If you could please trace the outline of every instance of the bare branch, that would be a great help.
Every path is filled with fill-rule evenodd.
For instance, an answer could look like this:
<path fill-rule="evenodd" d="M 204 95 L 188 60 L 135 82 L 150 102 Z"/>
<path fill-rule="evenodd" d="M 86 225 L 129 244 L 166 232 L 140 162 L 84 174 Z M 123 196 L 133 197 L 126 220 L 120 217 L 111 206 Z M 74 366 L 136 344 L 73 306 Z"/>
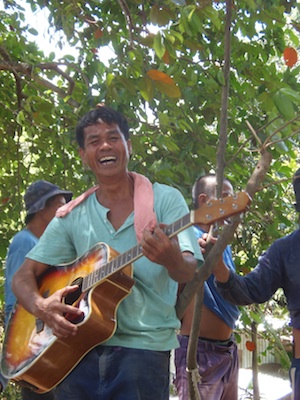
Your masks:
<path fill-rule="evenodd" d="M 252 126 L 248 120 L 246 120 L 246 123 L 250 131 L 251 131 L 255 138 L 257 142 L 261 147 L 262 145 L 262 143 L 255 130 Z"/>
<path fill-rule="evenodd" d="M 126 0 L 118 0 L 119 3 L 125 16 L 127 22 L 130 40 L 131 47 L 133 48 L 134 46 L 134 42 L 132 34 L 134 30 L 134 26 L 131 15 L 130 10 L 126 2 Z"/>
<path fill-rule="evenodd" d="M 269 141 L 272 139 L 271 138 L 275 136 L 275 135 L 294 122 L 295 122 L 300 119 L 300 115 L 296 115 L 294 118 L 286 122 L 274 131 L 265 141 L 263 145 L 264 146 L 266 147 L 271 145 L 273 143 Z M 280 139 L 283 140 L 285 139 Z"/>
<path fill-rule="evenodd" d="M 0 61 L 0 70 L 11 71 L 14 75 L 16 80 L 17 86 L 20 81 L 20 74 L 24 75 L 31 78 L 32 80 L 46 88 L 51 90 L 56 93 L 61 97 L 64 98 L 71 95 L 73 91 L 75 84 L 74 80 L 64 71 L 58 65 L 67 65 L 69 64 L 51 62 L 47 63 L 40 63 L 34 66 L 42 70 L 52 70 L 63 77 L 69 83 L 67 92 L 66 92 L 49 81 L 41 77 L 34 73 L 34 67 L 28 64 L 24 63 L 19 63 L 8 61 L 3 60 L 2 63 Z M 78 107 L 80 104 L 75 100 L 70 97 L 66 102 L 73 107 Z M 17 90 L 18 100 L 21 94 L 19 85 Z M 1 55 L 5 54 L 4 50 L 0 45 L 0 53 Z"/>
<path fill-rule="evenodd" d="M 279 142 L 281 142 L 287 140 L 292 137 L 296 135 L 300 132 L 300 128 L 298 129 L 297 130 L 293 132 L 289 135 L 284 138 L 281 138 L 272 142 L 270 142 L 270 143 L 266 145 L 266 148 Z"/>
<path fill-rule="evenodd" d="M 231 34 L 232 4 L 232 0 L 226 0 L 226 10 L 225 33 L 225 48 L 223 72 L 224 76 L 224 84 L 222 88 L 221 114 L 220 117 L 220 129 L 219 142 L 217 152 L 217 197 L 221 197 L 224 178 L 225 158 L 228 130 L 228 104 L 230 80 L 229 81 L 230 71 Z M 201 320 L 201 312 L 203 304 L 204 280 L 209 277 L 209 276 L 212 271 L 212 266 L 206 271 L 207 275 L 206 278 L 201 280 L 198 288 L 194 310 L 194 316 L 189 341 L 187 357 L 187 365 L 189 388 L 189 398 L 193 400 L 202 400 L 197 386 L 198 371 L 197 358 L 197 348 L 199 332 Z M 209 252 L 207 257 L 209 257 L 211 252 Z"/>

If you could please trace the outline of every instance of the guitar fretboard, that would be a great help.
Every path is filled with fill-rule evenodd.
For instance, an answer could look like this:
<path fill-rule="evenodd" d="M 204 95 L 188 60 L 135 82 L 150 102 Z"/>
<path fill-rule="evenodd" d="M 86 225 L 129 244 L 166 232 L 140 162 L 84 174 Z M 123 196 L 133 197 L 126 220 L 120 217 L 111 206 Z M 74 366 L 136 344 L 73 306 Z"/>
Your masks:
<path fill-rule="evenodd" d="M 222 220 L 236 214 L 243 212 L 251 201 L 250 196 L 245 192 L 241 192 L 232 196 L 228 196 L 219 200 L 211 200 L 204 205 L 181 218 L 169 225 L 164 227 L 163 230 L 167 236 L 171 238 L 183 230 L 196 223 L 211 224 L 221 219 Z M 95 270 L 90 274 L 83 278 L 82 285 L 82 291 L 86 291 L 102 280 L 133 262 L 142 256 L 142 246 L 139 244 L 124 253 L 119 255 L 109 262 L 105 264 L 101 264 L 95 266 Z M 99 252 L 107 251 L 107 247 L 102 243 L 102 248 L 98 249 Z M 100 255 L 100 259 L 105 258 Z M 99 244 L 94 246 L 95 247 L 99 246 Z"/>
<path fill-rule="evenodd" d="M 138 259 L 143 256 L 142 250 L 142 246 L 138 244 L 124 253 L 119 255 L 109 262 L 101 266 L 97 269 L 83 278 L 82 287 L 83 292 L 90 289 L 96 284 L 119 270 L 130 264 Z M 171 224 L 163 228 L 163 231 L 171 238 L 183 230 L 187 228 L 192 225 L 191 220 L 190 214 L 188 214 Z"/>

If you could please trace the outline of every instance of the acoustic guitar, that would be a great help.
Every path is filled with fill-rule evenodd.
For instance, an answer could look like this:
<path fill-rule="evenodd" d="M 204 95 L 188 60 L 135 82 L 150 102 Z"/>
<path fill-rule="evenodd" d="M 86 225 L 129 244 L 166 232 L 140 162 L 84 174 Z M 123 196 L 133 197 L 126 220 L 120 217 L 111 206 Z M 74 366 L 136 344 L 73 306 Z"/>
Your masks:
<path fill-rule="evenodd" d="M 57 338 L 46 324 L 28 312 L 16 302 L 5 333 L 1 362 L 2 373 L 6 378 L 11 379 L 23 386 L 28 387 L 38 393 L 43 393 L 48 391 L 59 384 L 91 349 L 111 338 L 116 330 L 117 323 L 116 319 L 117 309 L 122 300 L 129 295 L 134 284 L 132 263 L 143 255 L 141 246 L 139 244 L 122 254 L 117 252 L 105 243 L 101 242 L 95 245 L 86 253 L 71 263 L 50 267 L 38 282 L 39 292 L 42 296 L 47 297 L 67 285 L 78 285 L 78 290 L 64 298 L 65 303 L 78 307 L 82 312 L 83 317 L 75 320 L 66 315 L 73 323 L 78 325 L 78 333 L 74 336 L 63 339 Z M 171 238 L 183 230 L 196 223 L 209 224 L 226 219 L 233 215 L 245 211 L 251 201 L 249 195 L 245 192 L 240 192 L 235 195 L 219 200 L 212 200 L 205 205 L 164 228 L 165 233 Z"/>

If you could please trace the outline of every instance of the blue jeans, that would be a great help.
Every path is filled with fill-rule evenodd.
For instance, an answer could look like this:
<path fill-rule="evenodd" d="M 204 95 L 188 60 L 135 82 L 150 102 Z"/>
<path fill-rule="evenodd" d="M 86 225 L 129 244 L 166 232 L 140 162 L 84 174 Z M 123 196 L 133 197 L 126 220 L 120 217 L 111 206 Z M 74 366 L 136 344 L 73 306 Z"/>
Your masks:
<path fill-rule="evenodd" d="M 75 368 L 56 389 L 55 396 L 55 400 L 149 400 L 169 400 L 169 369 L 170 351 L 152 351 L 120 347 L 104 346 L 99 346 L 89 352 Z"/>
<path fill-rule="evenodd" d="M 226 345 L 216 343 L 206 340 L 202 340 L 198 338 L 197 357 L 198 371 L 202 381 L 198 383 L 198 390 L 202 399 L 209 400 L 238 400 L 238 353 L 236 343 L 230 339 Z M 187 360 L 188 336 L 178 336 L 181 347 L 175 350 L 175 359 L 176 377 L 174 383 L 177 390 L 179 400 L 188 400 L 188 378 L 186 370 Z"/>
<path fill-rule="evenodd" d="M 43 394 L 39 394 L 32 391 L 26 388 L 21 388 L 21 390 L 22 400 L 54 400 L 55 398 L 54 394 L 54 390 L 51 391 Z"/>
<path fill-rule="evenodd" d="M 295 400 L 300 400 L 300 358 L 293 358 L 290 370 L 290 376 L 291 384 L 293 392 L 293 396 L 292 399 Z"/>

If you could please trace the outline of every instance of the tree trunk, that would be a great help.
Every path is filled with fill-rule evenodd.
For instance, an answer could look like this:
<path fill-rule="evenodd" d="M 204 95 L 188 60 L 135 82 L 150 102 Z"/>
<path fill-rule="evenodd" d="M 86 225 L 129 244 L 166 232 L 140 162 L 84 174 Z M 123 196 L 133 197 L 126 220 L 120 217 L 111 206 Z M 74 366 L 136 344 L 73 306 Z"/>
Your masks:
<path fill-rule="evenodd" d="M 257 346 L 257 324 L 254 320 L 251 325 L 251 339 L 252 341 L 255 345 L 255 347 L 252 354 L 252 371 L 253 391 L 253 400 L 260 400 L 259 384 L 258 379 L 258 367 Z"/>

